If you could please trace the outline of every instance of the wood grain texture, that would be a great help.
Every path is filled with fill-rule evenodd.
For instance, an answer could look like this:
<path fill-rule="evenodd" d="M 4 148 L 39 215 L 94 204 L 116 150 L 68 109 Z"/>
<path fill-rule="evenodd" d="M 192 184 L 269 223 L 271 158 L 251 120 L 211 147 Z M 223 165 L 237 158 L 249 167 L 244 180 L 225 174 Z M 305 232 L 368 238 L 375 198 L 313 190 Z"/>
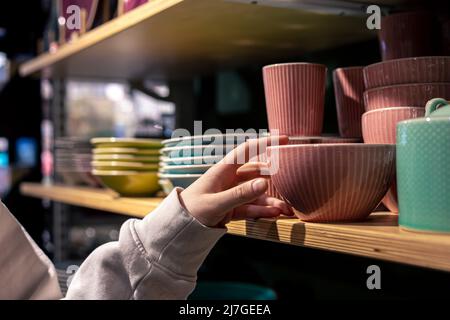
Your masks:
<path fill-rule="evenodd" d="M 414 233 L 400 230 L 398 226 L 398 216 L 385 212 L 371 214 L 366 221 L 355 223 L 328 224 L 320 223 L 306 223 L 294 218 L 262 219 L 258 220 L 234 221 L 227 225 L 230 234 L 294 245 L 381 259 L 440 270 L 450 271 L 450 236 L 446 235 Z M 69 204 L 138 217 L 143 217 L 154 209 L 161 202 L 163 198 L 117 198 L 106 190 L 77 187 L 53 186 L 44 186 L 33 183 L 23 183 L 20 188 L 23 194 L 39 198 L 44 198 Z"/>
<path fill-rule="evenodd" d="M 386 213 L 373 213 L 366 222 L 343 224 L 325 224 L 307 223 L 291 218 L 281 219 L 235 222 L 228 224 L 228 232 L 232 234 L 295 245 L 380 259 L 446 271 L 450 271 L 450 236 L 420 234 L 403 231 L 398 228 L 397 215 Z"/>
<path fill-rule="evenodd" d="M 143 217 L 154 209 L 159 205 L 163 198 L 130 198 L 120 197 L 114 192 L 103 189 L 84 187 L 70 187 L 59 185 L 44 185 L 33 183 L 23 183 L 21 186 L 21 193 L 27 195 L 39 198 L 44 198 L 55 201 L 73 205 L 95 209 L 137 217 Z"/>
<path fill-rule="evenodd" d="M 20 74 L 24 76 L 48 69 L 53 75 L 82 77 L 81 76 L 124 79 L 142 78 L 150 74 L 155 77 L 170 77 L 214 70 L 220 67 L 230 67 L 244 65 L 250 63 L 269 63 L 286 60 L 304 53 L 372 39 L 377 35 L 366 28 L 364 16 L 359 17 L 324 14 L 253 4 L 238 3 L 220 0 L 153 0 L 80 36 L 76 41 L 63 45 L 54 53 L 45 53 L 27 62 L 20 66 Z"/>

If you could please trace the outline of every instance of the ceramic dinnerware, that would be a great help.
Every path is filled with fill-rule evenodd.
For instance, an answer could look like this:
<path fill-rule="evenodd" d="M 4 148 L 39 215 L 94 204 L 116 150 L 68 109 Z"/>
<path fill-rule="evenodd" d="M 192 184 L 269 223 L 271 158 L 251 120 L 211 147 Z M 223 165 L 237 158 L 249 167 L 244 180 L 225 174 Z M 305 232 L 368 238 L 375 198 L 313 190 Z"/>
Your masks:
<path fill-rule="evenodd" d="M 450 56 L 431 56 L 427 57 L 417 57 L 398 59 L 385 61 L 372 64 L 364 68 L 363 71 L 366 90 L 374 88 L 401 84 L 424 83 L 435 83 L 450 82 Z"/>
<path fill-rule="evenodd" d="M 370 111 L 376 109 L 401 106 L 420 107 L 424 107 L 428 100 L 437 97 L 442 97 L 446 99 L 450 99 L 450 83 L 424 83 L 395 85 L 371 89 L 364 92 L 365 110 Z"/>
<path fill-rule="evenodd" d="M 361 137 L 361 117 L 364 112 L 364 105 L 363 94 L 365 90 L 363 72 L 363 67 L 349 67 L 347 68 L 339 68 L 333 71 L 333 78 L 335 98 L 339 132 L 341 137 Z"/>
<path fill-rule="evenodd" d="M 450 143 L 450 103 L 444 99 L 433 99 L 427 103 L 425 118 L 412 119 L 400 122 L 397 128 L 397 172 L 399 207 L 399 224 L 401 228 L 411 230 L 427 232 L 450 233 Z"/>
<path fill-rule="evenodd" d="M 269 127 L 271 133 L 276 134 L 292 136 L 315 135 L 320 135 L 322 131 L 325 93 L 326 69 L 324 65 L 308 63 L 287 63 L 264 66 L 263 71 L 264 86 Z"/>
<path fill-rule="evenodd" d="M 276 189 L 282 196 L 295 210 L 296 214 L 301 220 L 315 222 L 352 221 L 365 219 L 378 205 L 392 183 L 395 171 L 395 146 L 391 145 L 345 144 L 316 144 L 314 145 L 292 145 L 268 147 L 267 154 L 271 166 L 279 167 L 271 177 Z"/>

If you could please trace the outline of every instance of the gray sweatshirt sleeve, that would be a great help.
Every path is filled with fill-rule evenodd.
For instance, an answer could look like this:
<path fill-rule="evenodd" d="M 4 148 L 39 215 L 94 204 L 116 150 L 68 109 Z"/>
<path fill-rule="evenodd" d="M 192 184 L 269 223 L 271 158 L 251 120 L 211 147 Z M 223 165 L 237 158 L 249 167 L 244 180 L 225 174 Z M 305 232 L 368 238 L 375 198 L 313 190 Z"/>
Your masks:
<path fill-rule="evenodd" d="M 190 215 L 181 205 L 178 196 L 180 189 L 174 189 L 161 205 L 142 220 L 134 219 L 128 220 L 121 228 L 118 241 L 105 244 L 96 249 L 84 262 L 75 275 L 69 287 L 66 298 L 71 299 L 186 299 L 195 287 L 198 270 L 209 252 L 226 230 L 206 227 Z"/>
<path fill-rule="evenodd" d="M 9 211 L 4 204 L 0 201 L 0 299 L 61 299 L 61 294 L 56 273 L 52 264 L 48 258 L 39 248 Z"/>

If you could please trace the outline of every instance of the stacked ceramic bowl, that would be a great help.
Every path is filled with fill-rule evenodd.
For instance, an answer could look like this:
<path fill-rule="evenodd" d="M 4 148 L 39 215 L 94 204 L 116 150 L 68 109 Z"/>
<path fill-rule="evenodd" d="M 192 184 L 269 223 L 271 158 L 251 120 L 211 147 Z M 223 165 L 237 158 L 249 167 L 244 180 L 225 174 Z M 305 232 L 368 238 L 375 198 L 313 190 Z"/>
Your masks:
<path fill-rule="evenodd" d="M 95 187 L 99 186 L 99 181 L 91 173 L 92 168 L 91 165 L 92 158 L 91 151 L 91 146 L 89 141 L 81 139 L 69 137 L 65 137 L 56 139 L 54 148 L 55 170 L 56 174 L 60 176 L 64 183 L 70 185 L 86 185 Z"/>
<path fill-rule="evenodd" d="M 92 151 L 92 172 L 94 176 L 98 177 L 105 186 L 124 196 L 150 196 L 155 194 L 160 188 L 158 182 L 159 156 L 159 152 L 162 146 L 161 140 L 153 139 L 113 138 L 95 138 L 90 141 L 94 147 Z"/>
<path fill-rule="evenodd" d="M 179 187 L 186 188 L 216 163 L 220 161 L 224 156 L 238 145 L 251 138 L 257 138 L 259 134 L 253 133 L 228 133 L 224 134 L 216 134 L 178 137 L 162 141 L 164 148 L 160 150 L 161 155 L 160 162 L 159 182 L 165 192 L 168 193 L 175 187 Z"/>
<path fill-rule="evenodd" d="M 450 57 L 440 56 L 427 57 L 407 58 L 384 61 L 365 67 L 363 71 L 366 90 L 364 94 L 365 112 L 362 117 L 362 130 L 364 142 L 371 144 L 396 144 L 396 126 L 398 122 L 409 119 L 423 117 L 425 112 L 425 106 L 428 100 L 438 97 L 450 100 Z M 393 185 L 383 200 L 384 205 L 392 212 L 398 213 L 396 181 Z"/>
<path fill-rule="evenodd" d="M 271 134 L 281 134 L 289 136 L 288 146 L 270 146 L 266 153 L 259 156 L 259 161 L 268 161 L 271 165 L 271 178 L 269 184 L 268 195 L 283 199 L 293 206 L 297 216 L 306 221 L 343 221 L 363 219 L 373 211 L 387 190 L 393 174 L 393 152 L 390 146 L 376 146 L 368 147 L 361 143 L 361 116 L 363 112 L 363 85 L 362 67 L 339 69 L 334 74 L 336 86 L 336 95 L 339 102 L 338 110 L 341 136 L 321 136 L 324 109 L 326 69 L 324 65 L 305 63 L 290 63 L 267 66 L 263 68 L 264 83 L 269 127 Z M 364 192 L 360 192 L 362 181 L 373 180 L 375 171 L 382 178 L 368 183 Z"/>

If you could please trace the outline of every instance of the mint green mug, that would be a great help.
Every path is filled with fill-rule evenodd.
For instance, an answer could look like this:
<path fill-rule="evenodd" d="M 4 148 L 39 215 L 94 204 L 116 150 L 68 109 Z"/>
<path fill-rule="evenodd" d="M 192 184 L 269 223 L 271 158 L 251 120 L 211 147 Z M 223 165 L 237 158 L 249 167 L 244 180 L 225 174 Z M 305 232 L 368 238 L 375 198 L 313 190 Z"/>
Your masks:
<path fill-rule="evenodd" d="M 427 232 L 439 232 L 450 233 L 450 102 L 440 98 L 436 98 L 427 102 L 425 117 L 402 121 L 397 124 L 397 175 L 399 210 L 399 224 L 401 228 Z"/>

